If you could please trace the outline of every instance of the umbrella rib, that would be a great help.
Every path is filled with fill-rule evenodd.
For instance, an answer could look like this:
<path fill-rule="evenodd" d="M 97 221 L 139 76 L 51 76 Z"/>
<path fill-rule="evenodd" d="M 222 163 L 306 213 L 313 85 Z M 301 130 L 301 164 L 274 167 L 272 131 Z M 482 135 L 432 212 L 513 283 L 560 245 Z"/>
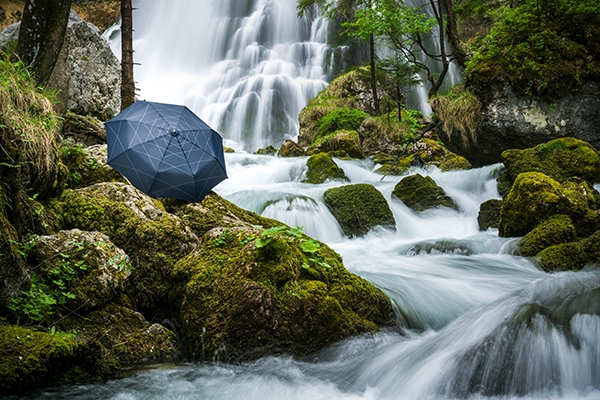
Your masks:
<path fill-rule="evenodd" d="M 193 171 L 192 171 L 190 166 L 189 165 L 189 161 L 183 149 L 178 139 L 176 144 L 180 147 L 181 151 L 181 152 L 184 156 L 187 162 L 186 164 L 189 169 L 191 175 L 193 176 Z M 167 144 L 166 149 L 168 149 L 171 144 L 174 139 L 175 141 L 175 137 L 174 135 L 170 135 L 169 143 Z M 163 154 L 161 159 L 158 165 L 161 166 L 167 153 L 167 151 L 166 150 Z M 156 181 L 156 179 L 155 179 L 150 187 L 150 192 Z M 157 175 L 158 177 L 158 172 Z"/>

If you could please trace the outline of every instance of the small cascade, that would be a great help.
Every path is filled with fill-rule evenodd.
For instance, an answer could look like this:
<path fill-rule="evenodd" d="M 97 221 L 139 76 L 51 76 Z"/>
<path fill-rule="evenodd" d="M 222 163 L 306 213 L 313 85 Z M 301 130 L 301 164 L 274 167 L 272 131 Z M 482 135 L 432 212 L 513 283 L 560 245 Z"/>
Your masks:
<path fill-rule="evenodd" d="M 225 144 L 238 150 L 252 151 L 270 144 L 278 147 L 285 139 L 296 137 L 299 129 L 297 117 L 307 102 L 325 88 L 330 77 L 329 67 L 332 50 L 327 44 L 328 23 L 322 16 L 297 18 L 296 0 L 257 0 L 247 1 L 227 0 L 210 2 L 138 0 L 134 2 L 134 44 L 136 65 L 135 74 L 140 99 L 187 105 L 212 127 L 223 135 Z M 113 49 L 119 55 L 120 37 L 116 27 L 105 33 Z"/>

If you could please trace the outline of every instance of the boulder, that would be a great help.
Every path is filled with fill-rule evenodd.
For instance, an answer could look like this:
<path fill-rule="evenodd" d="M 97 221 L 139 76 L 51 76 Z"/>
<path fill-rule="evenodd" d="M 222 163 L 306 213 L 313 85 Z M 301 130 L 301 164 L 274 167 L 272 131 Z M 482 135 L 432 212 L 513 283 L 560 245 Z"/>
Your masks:
<path fill-rule="evenodd" d="M 282 353 L 300 356 L 308 354 L 349 336 L 378 331 L 380 326 L 395 325 L 395 319 L 389 299 L 381 292 L 363 279 L 348 272 L 343 266 L 340 257 L 327 246 L 303 235 L 297 230 L 282 225 L 269 229 L 251 227 L 231 228 L 213 228 L 204 235 L 198 250 L 179 261 L 175 267 L 175 278 L 182 283 L 172 295 L 181 306 L 177 319 L 180 324 L 178 331 L 183 342 L 184 354 L 191 359 L 238 361 L 258 358 L 265 355 Z"/>
<path fill-rule="evenodd" d="M 577 271 L 591 264 L 596 264 L 600 262 L 600 231 L 597 232 L 583 240 L 559 244 L 552 246 L 546 248 L 537 254 L 537 264 L 544 270 L 549 272 L 570 270 Z"/>
<path fill-rule="evenodd" d="M 49 81 L 56 81 L 59 85 L 58 89 L 64 92 L 68 92 L 68 109 L 79 115 L 90 115 L 103 120 L 108 120 L 120 111 L 120 88 L 121 70 L 120 63 L 97 27 L 85 21 L 71 10 L 67 32 L 67 58 L 68 62 L 65 68 L 56 68 L 53 74 L 59 74 L 59 77 L 51 77 Z M 0 47 L 5 47 L 7 43 L 18 38 L 20 23 L 16 23 L 7 27 L 0 36 Z M 62 77 L 68 77 L 68 82 Z"/>
<path fill-rule="evenodd" d="M 540 172 L 560 182 L 574 176 L 584 179 L 591 183 L 600 182 L 600 157 L 597 150 L 588 143 L 574 138 L 565 137 L 540 144 L 535 147 L 521 150 L 517 149 L 506 150 L 502 154 L 502 160 L 507 170 L 509 181 L 514 181 L 521 172 Z"/>
<path fill-rule="evenodd" d="M 72 146 L 64 144 L 61 148 L 61 160 L 67 167 L 69 171 L 67 177 L 67 187 L 71 189 L 83 188 L 97 183 L 108 182 L 114 182 L 129 183 L 118 171 L 107 165 L 107 145 L 94 145 L 86 148 L 77 143 Z"/>
<path fill-rule="evenodd" d="M 530 232 L 526 234 L 523 238 L 519 240 L 515 253 L 522 256 L 534 256 L 546 248 L 555 245 L 563 243 L 571 242 L 576 240 L 576 232 L 572 221 L 569 216 L 562 214 L 558 214 L 550 217 L 539 224 Z"/>
<path fill-rule="evenodd" d="M 428 176 L 423 176 L 419 174 L 415 174 L 404 178 L 395 185 L 392 195 L 398 198 L 408 207 L 417 212 L 421 212 L 436 207 L 446 207 L 458 210 L 458 207 L 451 197 L 448 196 L 442 188 L 438 186 L 432 178 Z"/>
<path fill-rule="evenodd" d="M 308 170 L 306 176 L 305 182 L 313 184 L 321 184 L 328 180 L 336 180 L 349 181 L 344 172 L 344 170 L 339 167 L 330 156 L 325 153 L 318 153 L 310 157 L 307 162 Z"/>
<path fill-rule="evenodd" d="M 395 227 L 396 222 L 393 215 L 385 198 L 373 185 L 367 184 L 353 184 L 329 189 L 324 192 L 324 201 L 340 225 L 345 235 L 351 237 L 366 235 L 374 226 Z"/>
<path fill-rule="evenodd" d="M 80 313 L 93 309 L 98 309 L 114 299 L 124 291 L 126 278 L 131 272 L 131 263 L 124 251 L 112 244 L 108 236 L 98 232 L 88 232 L 75 229 L 67 231 L 61 231 L 54 235 L 36 236 L 31 242 L 32 247 L 28 255 L 28 262 L 37 266 L 35 273 L 38 281 L 43 281 L 44 285 L 61 293 L 60 296 L 64 296 L 64 305 L 72 310 L 76 310 Z"/>
<path fill-rule="evenodd" d="M 307 154 L 314 154 L 322 152 L 327 152 L 334 156 L 341 158 L 354 158 L 361 159 L 366 158 L 361 148 L 359 136 L 356 131 L 348 130 L 339 130 L 320 138 L 315 144 L 307 149 Z"/>
<path fill-rule="evenodd" d="M 499 228 L 499 235 L 503 237 L 513 237 L 526 235 L 541 222 L 556 214 L 564 214 L 569 216 L 575 225 L 577 236 L 582 237 L 588 236 L 598 228 L 599 218 L 598 207 L 600 203 L 598 199 L 599 193 L 584 180 L 573 178 L 561 183 L 539 172 L 526 172 L 520 174 L 505 198 L 501 210 Z"/>
<path fill-rule="evenodd" d="M 181 258 L 193 251 L 198 246 L 198 238 L 180 218 L 165 211 L 163 204 L 159 201 L 151 198 L 132 186 L 116 182 L 98 184 L 75 190 L 66 190 L 60 198 L 52 202 L 50 207 L 61 217 L 58 228 L 66 230 L 75 229 L 101 232 L 108 236 L 112 243 L 125 251 L 132 261 L 133 269 L 131 276 L 127 281 L 127 291 L 139 310 L 150 319 L 158 315 L 169 314 L 168 294 L 171 289 L 170 276 L 173 265 Z"/>
<path fill-rule="evenodd" d="M 305 152 L 304 149 L 295 142 L 289 139 L 284 141 L 278 151 L 278 155 L 281 157 L 299 157 L 304 156 Z"/>
<path fill-rule="evenodd" d="M 63 117 L 63 121 L 61 129 L 61 134 L 63 138 L 63 145 L 72 146 L 79 144 L 85 147 L 96 145 L 106 144 L 106 131 L 102 122 L 91 116 L 84 116 L 76 114 L 72 112 L 67 112 Z"/>
<path fill-rule="evenodd" d="M 274 146 L 270 145 L 265 148 L 262 148 L 255 151 L 254 154 L 261 155 L 274 155 L 277 153 L 277 149 Z"/>
<path fill-rule="evenodd" d="M 480 230 L 484 231 L 490 228 L 498 228 L 502 204 L 502 200 L 495 199 L 491 199 L 481 203 L 477 219 Z"/>
<path fill-rule="evenodd" d="M 442 110 L 443 104 L 432 100 L 432 109 L 442 122 L 436 132 L 441 141 L 446 145 L 449 150 L 467 158 L 473 165 L 480 166 L 500 162 L 502 152 L 509 149 L 527 149 L 546 142 L 550 139 L 565 137 L 573 137 L 587 142 L 596 147 L 600 147 L 600 115 L 597 111 L 600 107 L 600 84 L 593 82 L 586 83 L 576 93 L 568 93 L 557 99 L 549 101 L 543 98 L 524 94 L 517 94 L 508 81 L 495 81 L 488 85 L 471 88 L 480 106 L 472 110 L 474 122 L 468 129 L 444 116 L 457 115 Z"/>

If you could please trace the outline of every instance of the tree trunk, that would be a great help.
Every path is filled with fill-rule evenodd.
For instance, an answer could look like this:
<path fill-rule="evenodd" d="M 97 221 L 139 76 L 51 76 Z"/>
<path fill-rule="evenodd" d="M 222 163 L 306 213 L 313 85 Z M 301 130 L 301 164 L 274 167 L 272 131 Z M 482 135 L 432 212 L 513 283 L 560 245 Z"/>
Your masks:
<path fill-rule="evenodd" d="M 458 32 L 457 28 L 455 15 L 453 11 L 453 0 L 443 0 L 445 5 L 446 10 L 446 14 L 447 26 L 446 28 L 449 42 L 452 46 L 452 51 L 454 56 L 456 60 L 459 65 L 464 67 L 466 56 L 463 48 L 458 37 Z"/>
<path fill-rule="evenodd" d="M 31 69 L 35 80 L 38 85 L 45 86 L 52 73 L 65 39 L 71 4 L 71 0 L 47 0 L 41 1 L 27 0 L 25 6 L 19 33 L 19 37 L 15 52 L 20 59 Z"/>
<path fill-rule="evenodd" d="M 375 60 L 376 54 L 375 55 L 374 35 L 371 34 L 369 38 L 370 54 L 370 63 L 371 85 L 374 106 L 374 110 L 377 115 L 381 114 L 380 109 L 377 88 Z"/>
<path fill-rule="evenodd" d="M 131 0 L 121 0 L 121 16 L 122 20 L 121 27 L 122 51 L 121 60 L 121 110 L 123 110 L 135 102 L 135 87 L 133 65 L 133 29 L 132 4 Z"/>

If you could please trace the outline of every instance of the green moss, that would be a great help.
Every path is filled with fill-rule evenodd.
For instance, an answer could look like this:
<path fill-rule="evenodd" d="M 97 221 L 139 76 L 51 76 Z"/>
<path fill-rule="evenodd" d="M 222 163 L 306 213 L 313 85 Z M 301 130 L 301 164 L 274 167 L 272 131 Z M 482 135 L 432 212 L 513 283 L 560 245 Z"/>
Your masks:
<path fill-rule="evenodd" d="M 127 183 L 126 179 L 118 172 L 109 166 L 100 163 L 94 158 L 89 156 L 89 148 L 85 148 L 79 144 L 72 145 L 74 146 L 63 145 L 60 150 L 60 156 L 62 161 L 68 168 L 67 182 L 66 183 L 68 188 L 74 189 L 89 186 L 96 183 L 107 182 L 118 182 Z M 106 156 L 106 146 L 103 147 L 104 156 Z"/>
<path fill-rule="evenodd" d="M 534 256 L 544 249 L 548 247 L 562 243 L 573 242 L 576 238 L 576 234 L 574 225 L 570 217 L 562 214 L 558 214 L 553 216 L 542 222 L 520 240 L 517 248 L 516 253 L 525 256 Z"/>
<path fill-rule="evenodd" d="M 339 180 L 348 181 L 343 169 L 339 168 L 330 156 L 324 153 L 320 153 L 311 156 L 307 162 L 308 169 L 305 182 L 313 184 L 321 184 L 328 180 Z"/>
<path fill-rule="evenodd" d="M 368 184 L 354 184 L 329 189 L 324 192 L 324 201 L 340 225 L 342 229 L 347 236 L 361 236 L 367 234 L 370 230 L 376 226 L 382 226 L 395 227 L 395 220 L 387 202 L 383 195 L 372 185 Z"/>
<path fill-rule="evenodd" d="M 320 119 L 318 129 L 318 134 L 317 141 L 319 137 L 323 137 L 336 131 L 341 130 L 357 131 L 363 120 L 367 118 L 368 114 L 361 110 L 350 108 L 342 108 L 331 111 Z"/>
<path fill-rule="evenodd" d="M 479 229 L 484 231 L 490 228 L 498 228 L 502 204 L 502 200 L 495 199 L 491 199 L 481 203 L 477 219 L 479 227 Z"/>
<path fill-rule="evenodd" d="M 548 247 L 538 253 L 536 257 L 538 265 L 544 270 L 550 272 L 557 271 L 576 270 L 580 270 L 589 264 L 600 262 L 600 232 L 596 232 L 588 238 L 575 242 L 564 243 Z"/>
<path fill-rule="evenodd" d="M 502 160 L 507 169 L 508 177 L 512 183 L 521 172 L 541 172 L 560 182 L 574 176 L 579 177 L 593 183 L 600 181 L 600 157 L 596 149 L 588 143 L 574 138 L 559 138 L 529 149 L 519 150 L 515 149 L 507 150 L 502 153 Z"/>
<path fill-rule="evenodd" d="M 446 194 L 442 188 L 438 186 L 432 178 L 428 176 L 424 177 L 418 173 L 404 178 L 396 184 L 392 194 L 403 202 L 408 207 L 415 211 L 420 212 L 424 211 L 428 209 L 442 206 L 451 208 L 458 209 L 453 200 Z"/>
<path fill-rule="evenodd" d="M 393 315 L 388 298 L 364 280 L 351 274 L 343 267 L 340 256 L 321 243 L 317 253 L 303 252 L 301 243 L 311 239 L 301 235 L 274 234 L 268 245 L 258 248 L 254 241 L 246 239 L 261 236 L 256 228 L 248 227 L 231 233 L 232 239 L 215 246 L 209 245 L 225 233 L 216 228 L 207 233 L 199 250 L 180 260 L 175 269 L 176 278 L 185 284 L 183 292 L 173 293 L 173 300 L 182 305 L 178 319 L 183 322 L 179 330 L 184 342 L 186 356 L 196 359 L 244 360 L 275 353 L 307 354 L 348 336 L 361 333 L 377 331 L 379 325 L 393 324 Z M 227 260 L 221 263 L 214 260 Z"/>
<path fill-rule="evenodd" d="M 356 131 L 339 130 L 318 138 L 313 145 L 307 149 L 307 154 L 314 154 L 322 152 L 327 152 L 336 157 L 335 153 L 346 156 L 341 158 L 356 158 L 361 159 L 365 158 L 364 154 L 361 148 L 359 136 Z"/>
<path fill-rule="evenodd" d="M 104 380 L 118 371 L 115 367 L 108 364 L 97 363 L 98 359 L 93 356 L 95 350 L 84 343 L 79 343 L 70 335 L 59 333 L 49 333 L 36 331 L 30 328 L 24 328 L 0 325 L 0 385 L 3 389 L 3 395 L 18 394 L 24 394 L 37 388 L 85 382 L 92 380 Z"/>
<path fill-rule="evenodd" d="M 560 214 L 568 215 L 575 225 L 578 236 L 583 237 L 589 235 L 598 228 L 597 205 L 595 191 L 589 184 L 580 180 L 569 180 L 562 185 L 555 180 L 539 172 L 526 172 L 519 175 L 505 199 L 502 207 L 499 228 L 499 234 L 504 237 L 519 236 L 525 235 L 541 222 L 553 215 Z"/>
<path fill-rule="evenodd" d="M 277 149 L 274 146 L 270 145 L 265 148 L 262 148 L 255 151 L 254 154 L 261 155 L 274 155 L 277 153 Z"/>

